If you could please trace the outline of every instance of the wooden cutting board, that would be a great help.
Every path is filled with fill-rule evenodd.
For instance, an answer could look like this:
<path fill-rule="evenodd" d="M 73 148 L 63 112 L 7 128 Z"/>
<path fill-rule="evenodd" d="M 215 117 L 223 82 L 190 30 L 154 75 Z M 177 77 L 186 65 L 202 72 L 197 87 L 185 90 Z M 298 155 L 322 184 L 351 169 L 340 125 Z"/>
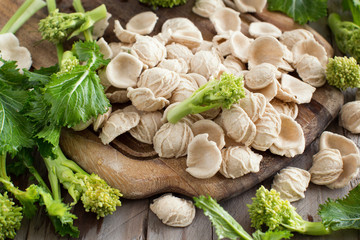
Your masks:
<path fill-rule="evenodd" d="M 124 134 L 119 137 L 109 146 L 104 146 L 96 135 L 90 130 L 79 132 L 64 129 L 61 139 L 61 147 L 66 154 L 81 165 L 86 171 L 97 173 L 111 185 L 120 189 L 125 198 L 144 198 L 156 194 L 166 192 L 175 192 L 190 196 L 205 194 L 209 194 L 218 200 L 231 197 L 241 193 L 274 174 L 279 170 L 294 161 L 308 161 L 303 154 L 291 159 L 274 155 L 267 151 L 261 153 L 264 157 L 261 163 L 259 172 L 249 174 L 234 180 L 225 178 L 220 173 L 209 179 L 196 179 L 186 172 L 185 157 L 177 159 L 164 159 L 157 156 L 151 145 L 139 143 L 128 134 Z M 304 131 L 307 146 L 315 139 L 336 116 L 343 102 L 343 96 L 341 92 L 327 85 L 315 91 L 311 103 L 300 105 L 297 120 L 301 125 Z M 47 12 L 45 7 L 21 29 L 17 33 L 21 43 L 29 48 L 32 53 L 34 68 L 53 65 L 57 60 L 54 47 L 46 41 L 42 41 L 40 36 L 36 29 L 37 20 L 46 16 Z M 108 42 L 117 41 L 112 31 L 114 19 L 119 19 L 123 27 L 129 19 L 136 14 L 145 11 L 153 10 L 135 0 L 109 0 L 105 1 L 95 0 L 90 1 L 83 0 L 85 9 L 90 10 L 102 3 L 106 4 L 108 10 L 112 15 L 111 23 L 105 34 L 105 38 Z M 281 14 L 265 11 L 260 14 L 242 14 L 242 31 L 248 35 L 248 23 L 255 21 L 267 21 L 274 24 L 284 31 L 304 27 L 312 32 L 316 38 L 325 48 L 331 57 L 334 51 L 324 38 L 307 26 L 300 26 L 296 24 L 289 18 Z M 189 0 L 187 5 L 170 9 L 159 9 L 154 12 L 160 17 L 153 33 L 159 32 L 162 24 L 165 20 L 175 17 L 186 17 L 193 21 L 202 32 L 205 40 L 210 40 L 216 33 L 212 25 L 208 19 L 200 17 L 192 13 L 191 9 L 194 4 L 195 0 Z M 0 20 L 1 27 L 23 1 L 3 0 L 0 3 L 0 12 L 3 16 Z M 58 7 L 64 12 L 71 11 L 71 0 L 66 0 L 58 1 Z"/>

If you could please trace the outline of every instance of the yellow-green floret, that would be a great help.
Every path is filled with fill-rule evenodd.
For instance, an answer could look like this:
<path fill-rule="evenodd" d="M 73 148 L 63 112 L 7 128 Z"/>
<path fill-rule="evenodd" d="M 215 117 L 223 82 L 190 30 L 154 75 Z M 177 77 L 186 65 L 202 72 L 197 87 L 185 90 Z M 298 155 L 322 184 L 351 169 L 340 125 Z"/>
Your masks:
<path fill-rule="evenodd" d="M 348 58 L 349 57 L 333 57 L 335 58 L 330 58 L 326 68 L 326 77 L 329 84 L 343 90 L 350 87 L 351 88 L 360 87 L 360 67 L 357 63 L 356 59 L 352 57 Z"/>
<path fill-rule="evenodd" d="M 287 230 L 304 234 L 311 235 L 322 235 L 329 234 L 330 230 L 324 226 L 321 222 L 310 222 L 303 220 L 301 216 L 297 213 L 295 208 L 286 200 L 281 199 L 280 195 L 277 191 L 273 189 L 269 191 L 262 185 L 257 191 L 255 197 L 251 199 L 253 200 L 252 204 L 248 205 L 250 217 L 251 217 L 252 226 L 259 230 L 263 226 L 267 226 L 269 230 Z"/>
<path fill-rule="evenodd" d="M 12 239 L 16 236 L 16 231 L 20 229 L 22 218 L 23 218 L 22 213 L 22 208 L 18 206 L 16 206 L 14 202 L 8 196 L 6 191 L 4 194 L 0 194 L 0 240 L 8 239 L 8 238 Z"/>
<path fill-rule="evenodd" d="M 97 218 L 104 217 L 107 215 L 111 214 L 116 211 L 116 207 L 122 205 L 119 199 L 122 195 L 119 190 L 111 187 L 102 179 L 96 174 L 92 173 L 90 176 L 86 176 L 83 178 L 85 185 L 85 190 L 81 196 L 81 200 L 85 209 L 88 213 L 90 211 L 97 214 Z"/>
<path fill-rule="evenodd" d="M 144 3 L 153 6 L 153 8 L 162 7 L 168 8 L 172 8 L 172 7 L 185 4 L 188 1 L 186 0 L 138 0 L 142 3 Z"/>

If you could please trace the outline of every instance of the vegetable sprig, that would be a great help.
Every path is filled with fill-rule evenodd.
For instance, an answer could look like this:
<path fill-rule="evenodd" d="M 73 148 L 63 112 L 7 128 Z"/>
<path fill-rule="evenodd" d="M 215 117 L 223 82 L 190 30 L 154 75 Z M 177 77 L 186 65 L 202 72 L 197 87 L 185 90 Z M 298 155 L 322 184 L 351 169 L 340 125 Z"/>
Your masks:
<path fill-rule="evenodd" d="M 213 108 L 230 108 L 232 104 L 237 103 L 240 99 L 245 97 L 245 92 L 243 80 L 243 76 L 237 77 L 232 74 L 224 73 L 217 79 L 212 79 L 207 83 L 203 85 L 198 89 L 189 97 L 177 105 L 168 112 L 167 118 L 170 123 L 175 123 L 184 117 L 189 114 L 194 114 L 203 112 Z"/>
<path fill-rule="evenodd" d="M 353 57 L 358 61 L 360 60 L 360 26 L 359 26 L 352 22 L 346 21 L 342 21 L 339 15 L 335 13 L 331 13 L 328 18 L 328 23 L 331 30 L 335 37 L 335 40 L 338 47 L 342 52 L 348 54 Z"/>
<path fill-rule="evenodd" d="M 221 207 L 214 199 L 209 196 L 208 197 L 202 196 L 194 197 L 195 205 L 199 208 L 203 210 L 205 215 L 208 216 L 216 230 L 216 233 L 219 239 L 226 238 L 232 239 L 255 240 L 273 240 L 288 239 L 292 236 L 291 232 L 287 230 L 277 231 L 268 231 L 264 233 L 259 230 L 254 233 L 253 236 L 249 235 L 236 220 Z"/>
<path fill-rule="evenodd" d="M 248 205 L 252 226 L 258 229 L 251 236 L 246 232 L 238 222 L 234 219 L 213 199 L 209 196 L 204 196 L 194 197 L 195 206 L 203 210 L 205 215 L 208 216 L 214 227 L 218 238 L 241 239 L 270 240 L 290 239 L 293 235 L 291 232 L 296 232 L 309 235 L 324 235 L 329 234 L 333 231 L 344 229 L 360 229 L 360 208 L 359 204 L 360 198 L 360 185 L 356 186 L 347 196 L 342 199 L 332 200 L 330 199 L 325 203 L 319 206 L 319 214 L 322 218 L 322 222 L 310 222 L 303 220 L 294 207 L 286 200 L 281 199 L 279 193 L 274 190 L 268 191 L 263 185 L 258 189 L 252 203 Z M 264 226 L 267 226 L 267 231 L 263 233 L 260 229 Z"/>

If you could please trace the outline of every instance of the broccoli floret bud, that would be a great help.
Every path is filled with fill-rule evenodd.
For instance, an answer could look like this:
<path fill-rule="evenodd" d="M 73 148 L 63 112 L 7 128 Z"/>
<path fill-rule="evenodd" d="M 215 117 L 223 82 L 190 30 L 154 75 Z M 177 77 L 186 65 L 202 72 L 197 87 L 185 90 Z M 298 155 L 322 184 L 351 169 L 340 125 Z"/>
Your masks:
<path fill-rule="evenodd" d="M 106 17 L 107 12 L 105 5 L 102 5 L 89 12 L 82 13 L 78 12 L 72 13 L 61 13 L 57 8 L 53 11 L 44 19 L 40 20 L 39 25 L 39 30 L 43 38 L 55 44 L 64 42 L 66 40 L 81 33 L 82 32 L 92 27 L 94 23 Z"/>
<path fill-rule="evenodd" d="M 223 73 L 218 80 L 214 79 L 203 85 L 198 89 L 188 98 L 183 101 L 170 110 L 167 115 L 167 118 L 170 123 L 176 123 L 182 118 L 189 114 L 194 114 L 203 112 L 213 108 L 217 108 L 220 107 L 225 108 L 229 108 L 235 103 L 239 101 L 240 99 L 245 97 L 245 93 L 243 80 L 243 76 L 237 77 L 232 74 Z"/>
<path fill-rule="evenodd" d="M 60 13 L 58 9 L 56 9 L 48 15 L 45 19 L 41 19 L 39 23 L 39 31 L 41 32 L 43 39 L 45 39 L 56 44 L 56 43 L 63 42 L 77 29 L 85 22 L 85 15 L 81 13 L 73 13 L 69 14 L 65 13 Z"/>
<path fill-rule="evenodd" d="M 329 84 L 343 90 L 350 87 L 351 88 L 360 87 L 360 67 L 354 57 L 347 58 L 349 57 L 335 57 L 329 59 L 326 70 L 326 77 Z"/>
<path fill-rule="evenodd" d="M 154 10 L 155 9 L 158 7 L 172 8 L 172 7 L 185 4 L 188 1 L 186 0 L 138 0 L 142 3 L 144 3 L 153 6 Z"/>
<path fill-rule="evenodd" d="M 306 221 L 297 213 L 295 208 L 286 200 L 281 199 L 280 195 L 277 191 L 273 189 L 269 191 L 263 185 L 257 190 L 255 198 L 252 198 L 253 202 L 248 206 L 252 224 L 256 229 L 261 229 L 262 226 L 265 225 L 271 230 L 283 230 L 285 229 L 296 232 L 309 235 L 322 235 L 329 234 L 330 230 L 324 226 L 321 222 L 310 222 Z"/>
<path fill-rule="evenodd" d="M 74 201 L 71 205 L 75 205 L 80 198 L 86 211 L 90 211 L 96 213 L 98 218 L 103 217 L 114 212 L 117 206 L 121 206 L 121 203 L 119 199 L 122 195 L 120 191 L 109 186 L 105 181 L 95 174 L 88 174 L 79 166 L 73 161 L 66 158 L 59 147 L 56 147 L 55 152 L 57 157 L 54 159 L 48 158 L 44 158 L 45 162 L 47 165 L 48 169 L 53 169 L 59 182 L 66 188 Z"/>
<path fill-rule="evenodd" d="M 122 195 L 118 189 L 111 188 L 107 183 L 96 174 L 93 173 L 89 176 L 82 176 L 85 184 L 85 190 L 81 196 L 81 200 L 85 209 L 88 213 L 90 211 L 97 214 L 97 218 L 104 217 L 107 215 L 111 214 L 116 211 L 116 207 L 122 205 L 119 199 Z"/>
<path fill-rule="evenodd" d="M 9 238 L 12 239 L 16 236 L 16 231 L 20 229 L 22 218 L 23 218 L 22 213 L 22 208 L 18 206 L 16 206 L 14 202 L 8 196 L 6 191 L 3 195 L 0 192 L 0 240 L 7 239 Z"/>
<path fill-rule="evenodd" d="M 339 15 L 335 13 L 329 14 L 328 22 L 329 26 L 335 37 L 335 40 L 338 47 L 342 52 L 350 55 L 360 62 L 360 27 L 352 22 L 346 21 L 342 21 Z"/>
<path fill-rule="evenodd" d="M 75 56 L 74 55 L 71 51 L 67 51 L 65 52 L 64 52 L 62 60 L 60 66 L 60 71 L 56 73 L 58 75 L 69 72 L 71 72 L 75 66 L 79 65 L 79 59 Z"/>

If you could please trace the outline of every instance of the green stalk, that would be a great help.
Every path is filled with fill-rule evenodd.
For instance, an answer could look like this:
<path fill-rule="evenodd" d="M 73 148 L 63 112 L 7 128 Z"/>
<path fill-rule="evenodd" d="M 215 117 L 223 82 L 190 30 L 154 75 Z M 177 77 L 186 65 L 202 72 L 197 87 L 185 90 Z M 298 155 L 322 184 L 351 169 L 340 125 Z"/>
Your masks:
<path fill-rule="evenodd" d="M 81 0 L 74 0 L 73 2 L 73 6 L 76 11 L 81 13 L 85 13 L 85 10 L 82 4 Z M 90 29 L 88 29 L 83 32 L 83 33 L 86 40 L 87 41 L 92 41 L 92 34 Z"/>
<path fill-rule="evenodd" d="M 25 166 L 27 167 L 29 171 L 35 178 L 42 188 L 43 188 L 50 193 L 51 192 L 47 185 L 39 173 L 35 168 L 34 166 L 30 165 L 28 165 L 25 161 Z"/>
<path fill-rule="evenodd" d="M 46 4 L 43 0 L 26 0 L 4 26 L 0 32 L 0 34 L 7 33 L 14 33 L 32 16 L 40 9 L 47 5 Z"/>
<path fill-rule="evenodd" d="M 75 172 L 83 174 L 89 176 L 89 174 L 85 171 L 73 161 L 70 160 L 65 157 L 67 156 L 65 156 L 60 148 L 61 147 L 56 147 L 55 152 L 55 153 L 58 157 L 57 159 L 61 161 L 61 165 L 62 165 L 69 168 Z"/>
<path fill-rule="evenodd" d="M 292 226 L 284 224 L 280 224 L 285 227 L 291 231 L 297 232 L 303 234 L 315 236 L 327 235 L 331 233 L 331 231 L 328 227 L 327 229 L 322 222 L 314 222 L 304 221 L 300 221 L 300 226 Z"/>
<path fill-rule="evenodd" d="M 0 155 L 0 177 L 5 179 L 9 179 L 8 178 L 6 171 L 6 154 L 2 154 L 4 155 Z"/>
<path fill-rule="evenodd" d="M 61 191 L 58 179 L 56 173 L 56 168 L 54 164 L 53 163 L 54 160 L 50 158 L 44 158 L 44 161 L 48 171 L 48 177 L 51 187 L 54 200 L 61 200 Z"/>
<path fill-rule="evenodd" d="M 60 43 L 55 44 L 58 58 L 58 63 L 60 67 L 61 63 L 63 55 L 64 49 L 62 44 Z M 47 2 L 48 12 L 50 13 L 56 9 L 57 8 L 56 4 L 56 0 L 46 0 Z"/>

